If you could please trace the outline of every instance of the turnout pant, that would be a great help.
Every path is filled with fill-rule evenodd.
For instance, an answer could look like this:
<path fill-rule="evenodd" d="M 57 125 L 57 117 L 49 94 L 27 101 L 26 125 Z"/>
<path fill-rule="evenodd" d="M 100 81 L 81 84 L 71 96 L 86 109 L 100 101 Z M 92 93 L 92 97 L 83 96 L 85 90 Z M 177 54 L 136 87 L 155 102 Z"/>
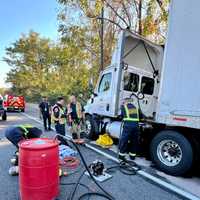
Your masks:
<path fill-rule="evenodd" d="M 56 132 L 61 135 L 65 136 L 65 124 L 61 124 L 57 122 L 55 125 Z M 60 139 L 61 144 L 66 145 L 67 145 L 69 144 L 65 141 L 67 140 L 65 140 L 61 137 L 58 137 L 59 141 Z"/>
<path fill-rule="evenodd" d="M 62 135 L 65 136 L 65 124 L 56 123 L 55 126 L 56 131 L 57 133 Z"/>
<path fill-rule="evenodd" d="M 51 126 L 51 116 L 46 114 L 43 114 L 43 121 L 45 130 L 47 130 L 47 121 L 48 123 L 48 127 L 50 130 Z"/>
<path fill-rule="evenodd" d="M 129 153 L 133 154 L 137 154 L 139 149 L 139 141 L 138 143 L 139 137 L 139 131 L 138 122 L 135 122 L 125 121 L 123 125 L 123 130 L 120 138 L 119 145 L 119 152 L 122 154 Z"/>

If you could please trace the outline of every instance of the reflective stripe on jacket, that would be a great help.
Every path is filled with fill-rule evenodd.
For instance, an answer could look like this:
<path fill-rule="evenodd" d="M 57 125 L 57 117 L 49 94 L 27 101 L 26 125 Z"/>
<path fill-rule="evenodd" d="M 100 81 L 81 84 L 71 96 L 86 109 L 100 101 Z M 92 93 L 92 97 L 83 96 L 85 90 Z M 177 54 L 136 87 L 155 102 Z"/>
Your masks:
<path fill-rule="evenodd" d="M 29 131 L 28 129 L 30 128 L 33 128 L 33 126 L 28 124 L 24 124 L 26 125 L 22 125 L 16 126 L 20 128 L 24 131 L 24 134 L 27 138 Z"/>
<path fill-rule="evenodd" d="M 138 122 L 139 120 L 139 116 L 138 109 L 134 106 L 135 105 L 131 103 L 127 103 L 123 105 L 122 108 L 123 117 L 123 121 L 131 121 Z"/>

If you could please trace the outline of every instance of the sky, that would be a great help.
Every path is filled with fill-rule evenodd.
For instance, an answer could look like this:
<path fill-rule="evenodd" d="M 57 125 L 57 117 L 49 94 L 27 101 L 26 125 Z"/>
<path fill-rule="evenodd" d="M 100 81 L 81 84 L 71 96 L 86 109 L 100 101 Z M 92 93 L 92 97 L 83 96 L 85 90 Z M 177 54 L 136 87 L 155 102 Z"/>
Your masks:
<path fill-rule="evenodd" d="M 31 29 L 39 33 L 43 36 L 48 37 L 52 39 L 56 39 L 57 33 L 57 21 L 58 5 L 56 0 L 0 0 L 0 87 L 9 87 L 9 85 L 5 83 L 6 73 L 11 69 L 6 63 L 1 60 L 5 55 L 5 48 L 9 46 L 18 39 L 22 33 L 28 33 Z"/>

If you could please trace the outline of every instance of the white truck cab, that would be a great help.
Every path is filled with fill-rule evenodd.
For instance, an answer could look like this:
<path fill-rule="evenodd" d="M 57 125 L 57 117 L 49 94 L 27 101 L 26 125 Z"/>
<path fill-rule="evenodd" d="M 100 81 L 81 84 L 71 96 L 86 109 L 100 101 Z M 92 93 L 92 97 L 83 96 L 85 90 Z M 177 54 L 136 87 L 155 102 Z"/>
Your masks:
<path fill-rule="evenodd" d="M 93 95 L 85 107 L 87 131 L 88 137 L 92 138 L 96 138 L 99 134 L 107 132 L 113 137 L 119 138 L 121 128 L 123 124 L 120 117 L 120 106 L 125 98 L 130 97 L 132 101 L 140 110 L 144 117 L 140 123 L 141 132 L 140 137 L 140 141 L 141 149 L 146 149 L 146 153 L 150 153 L 152 161 L 162 170 L 172 175 L 182 175 L 191 169 L 194 164 L 198 164 L 200 159 L 200 65 L 200 59 L 199 50 L 200 42 L 199 38 L 200 30 L 199 10 L 200 4 L 200 0 L 172 0 L 170 10 L 168 34 L 165 48 L 155 44 L 136 34 L 132 33 L 128 30 L 124 31 L 119 35 L 118 40 L 112 59 L 110 66 L 101 72 Z"/>
<path fill-rule="evenodd" d="M 85 109 L 87 114 L 96 114 L 98 115 L 116 118 L 120 115 L 120 107 L 122 103 L 123 99 L 134 95 L 136 96 L 140 93 L 143 95 L 143 99 L 139 102 L 144 115 L 150 118 L 153 118 L 155 114 L 157 100 L 158 98 L 159 77 L 157 73 L 161 68 L 161 64 L 163 53 L 163 48 L 150 42 L 139 36 L 128 31 L 125 31 L 120 35 L 118 43 L 115 51 L 113 55 L 111 65 L 104 70 L 100 75 L 93 95 L 86 106 Z M 135 102 L 137 106 L 137 98 L 132 98 Z"/>

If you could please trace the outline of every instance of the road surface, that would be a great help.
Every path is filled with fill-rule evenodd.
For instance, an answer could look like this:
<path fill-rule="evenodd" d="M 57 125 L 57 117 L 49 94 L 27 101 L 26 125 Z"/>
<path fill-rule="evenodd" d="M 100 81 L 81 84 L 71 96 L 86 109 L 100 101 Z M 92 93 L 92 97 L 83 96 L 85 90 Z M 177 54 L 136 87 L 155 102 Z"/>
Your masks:
<path fill-rule="evenodd" d="M 114 196 L 116 200 L 162 200 L 174 200 L 187 199 L 182 196 L 178 195 L 171 191 L 148 179 L 143 176 L 138 174 L 134 176 L 126 176 L 118 171 L 112 173 L 113 177 L 101 185 Z M 8 170 L 10 166 L 9 160 L 16 149 L 4 138 L 4 132 L 5 128 L 11 125 L 15 125 L 19 124 L 26 123 L 32 124 L 42 129 L 42 125 L 32 118 L 28 116 L 36 117 L 37 113 L 33 107 L 31 110 L 27 110 L 26 116 L 21 113 L 8 113 L 8 121 L 6 122 L 1 121 L 0 124 L 0 180 L 2 180 L 0 183 L 0 199 L 5 200 L 19 200 L 19 194 L 18 177 L 13 177 L 8 175 Z M 116 165 L 116 163 L 106 157 L 87 148 L 83 147 L 81 149 L 87 162 L 90 163 L 94 160 L 99 159 L 103 161 L 107 167 L 114 165 Z M 69 194 L 72 189 L 72 186 L 60 186 L 60 193 L 59 200 L 65 200 Z M 92 181 L 88 177 L 84 176 L 82 182 L 86 184 L 94 191 L 99 191 Z M 79 178 L 79 173 L 66 177 L 65 177 L 60 181 L 69 183 L 70 182 L 74 182 Z M 44 133 L 43 137 L 53 137 L 55 133 L 53 131 Z M 79 189 L 76 195 L 75 200 L 86 190 L 83 189 Z M 94 199 L 99 200 L 104 198 L 92 197 L 90 200 Z"/>

